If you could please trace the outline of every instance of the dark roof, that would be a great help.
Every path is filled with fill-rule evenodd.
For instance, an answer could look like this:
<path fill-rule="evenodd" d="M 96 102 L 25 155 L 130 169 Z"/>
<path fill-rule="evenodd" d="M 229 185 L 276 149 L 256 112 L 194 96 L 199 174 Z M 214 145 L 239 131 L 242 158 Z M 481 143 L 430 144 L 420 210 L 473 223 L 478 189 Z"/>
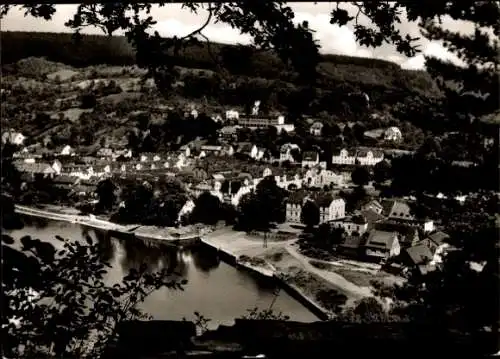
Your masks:
<path fill-rule="evenodd" d="M 406 251 L 411 261 L 416 265 L 426 264 L 426 262 L 432 260 L 433 256 L 429 248 L 422 244 L 418 244 L 420 245 L 413 246 L 406 249 Z"/>
<path fill-rule="evenodd" d="M 437 231 L 429 235 L 428 238 L 436 244 L 439 245 L 446 241 L 450 236 L 447 234 L 441 231 Z"/>
<path fill-rule="evenodd" d="M 339 198 L 335 196 L 330 192 L 325 192 L 321 191 L 317 192 L 310 192 L 302 190 L 298 190 L 300 191 L 292 192 L 288 198 L 287 202 L 295 204 L 302 204 L 306 197 L 312 200 L 320 207 L 327 207 L 331 204 L 333 200 Z"/>
<path fill-rule="evenodd" d="M 238 152 L 245 152 L 243 153 L 251 152 L 252 148 L 253 148 L 253 144 L 250 142 L 241 142 L 238 144 L 237 151 Z"/>
<path fill-rule="evenodd" d="M 303 160 L 306 161 L 316 161 L 318 158 L 318 153 L 314 151 L 305 151 L 303 155 Z"/>
<path fill-rule="evenodd" d="M 413 215 L 411 214 L 411 210 L 408 204 L 404 202 L 395 200 L 383 200 L 382 203 L 383 210 L 383 214 L 388 217 L 392 217 L 402 219 L 414 219 Z"/>
<path fill-rule="evenodd" d="M 361 210 L 360 212 L 361 214 L 365 219 L 368 223 L 370 225 L 374 224 L 374 223 L 385 219 L 386 218 L 382 215 L 370 209 L 366 209 L 368 210 Z"/>
<path fill-rule="evenodd" d="M 369 234 L 368 239 L 366 245 L 368 247 L 374 247 L 386 249 L 390 249 L 392 247 L 393 243 L 396 238 L 396 234 L 394 232 L 390 232 L 378 230 L 372 230 Z"/>
<path fill-rule="evenodd" d="M 342 247 L 356 249 L 363 245 L 363 240 L 362 236 L 346 236 L 345 238 L 340 245 Z"/>

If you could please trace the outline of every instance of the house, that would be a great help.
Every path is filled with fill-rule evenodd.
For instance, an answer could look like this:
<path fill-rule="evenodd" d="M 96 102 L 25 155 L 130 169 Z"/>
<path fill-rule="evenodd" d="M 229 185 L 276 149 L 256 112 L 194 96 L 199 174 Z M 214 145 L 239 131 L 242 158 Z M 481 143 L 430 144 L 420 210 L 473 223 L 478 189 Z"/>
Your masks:
<path fill-rule="evenodd" d="M 400 244 L 402 248 L 407 248 L 415 245 L 419 242 L 419 238 L 418 229 L 414 226 L 404 223 L 396 222 L 388 220 L 389 221 L 382 221 L 375 224 L 374 227 L 375 229 L 384 231 L 389 232 L 393 232 L 398 233 L 399 239 Z"/>
<path fill-rule="evenodd" d="M 313 186 L 322 188 L 325 186 L 331 186 L 329 185 L 340 186 L 343 182 L 344 184 L 344 179 L 342 175 L 338 174 L 333 171 L 324 169 L 325 168 L 320 168 L 314 178 L 313 182 Z"/>
<path fill-rule="evenodd" d="M 112 157 L 113 155 L 113 151 L 112 149 L 107 147 L 102 147 L 104 148 L 100 148 L 97 153 L 97 156 L 102 158 L 107 157 Z"/>
<path fill-rule="evenodd" d="M 314 122 L 310 128 L 310 133 L 315 136 L 321 136 L 322 132 L 322 130 L 324 126 L 321 122 L 317 121 L 315 122 Z"/>
<path fill-rule="evenodd" d="M 239 112 L 231 109 L 231 110 L 226 111 L 226 120 L 238 120 L 239 116 Z"/>
<path fill-rule="evenodd" d="M 342 149 L 339 151 L 334 153 L 332 157 L 332 164 L 345 165 L 354 165 L 356 162 L 356 153 L 352 151 L 346 149 Z"/>
<path fill-rule="evenodd" d="M 62 166 L 61 162 L 59 160 L 55 160 L 51 166 L 53 170 L 54 170 L 56 175 L 60 175 L 63 167 Z"/>
<path fill-rule="evenodd" d="M 213 114 L 210 116 L 213 121 L 218 123 L 222 123 L 224 120 L 223 116 L 220 114 Z"/>
<path fill-rule="evenodd" d="M 370 231 L 365 245 L 364 246 L 365 252 L 365 256 L 370 259 L 378 261 L 389 258 L 394 257 L 399 255 L 401 250 L 399 242 L 397 233 L 393 232 L 389 232 L 377 230 Z"/>
<path fill-rule="evenodd" d="M 237 153 L 248 156 L 248 157 L 256 159 L 258 157 L 259 153 L 257 146 L 249 142 L 242 142 L 238 144 L 238 146 L 236 152 Z"/>
<path fill-rule="evenodd" d="M 392 126 L 394 127 L 389 127 L 384 133 L 384 139 L 385 141 L 396 142 L 400 142 L 402 139 L 402 134 L 399 128 Z"/>
<path fill-rule="evenodd" d="M 302 168 L 307 167 L 311 168 L 316 166 L 319 165 L 319 155 L 317 152 L 313 151 L 307 151 L 303 153 L 302 162 Z"/>
<path fill-rule="evenodd" d="M 177 152 L 179 156 L 184 156 L 184 158 L 187 158 L 191 156 L 191 150 L 190 146 L 186 145 L 182 145 Z"/>
<path fill-rule="evenodd" d="M 424 239 L 422 240 L 422 244 L 428 247 L 433 254 L 440 250 L 439 249 L 443 248 L 447 246 L 447 241 L 449 240 L 450 236 L 447 234 L 441 231 L 437 231 L 430 234 Z"/>
<path fill-rule="evenodd" d="M 339 244 L 336 249 L 337 253 L 348 257 L 357 258 L 363 254 L 364 244 L 366 240 L 365 236 L 357 235 L 346 235 Z"/>
<path fill-rule="evenodd" d="M 283 116 L 273 117 L 262 115 L 246 115 L 238 117 L 238 125 L 243 127 L 254 128 L 267 128 L 271 126 L 277 126 L 285 124 Z"/>
<path fill-rule="evenodd" d="M 361 235 L 368 231 L 368 222 L 363 216 L 359 215 L 355 215 L 353 216 L 349 216 L 329 222 L 330 226 L 333 228 L 343 228 L 344 232 L 349 236 L 356 235 Z"/>
<path fill-rule="evenodd" d="M 382 151 L 376 150 L 358 150 L 356 153 L 356 158 L 355 163 L 356 163 L 362 166 L 373 166 L 380 162 L 384 160 L 384 155 Z"/>
<path fill-rule="evenodd" d="M 345 203 L 343 199 L 334 196 L 328 192 L 313 192 L 309 193 L 306 191 L 298 191 L 290 194 L 290 195 L 286 202 L 286 221 L 294 223 L 301 223 L 301 214 L 302 208 L 306 201 L 312 201 L 316 203 L 320 211 L 320 223 L 326 222 L 345 217 Z"/>
<path fill-rule="evenodd" d="M 18 132 L 17 133 L 14 129 L 10 129 L 10 130 L 3 133 L 2 136 L 2 143 L 4 144 L 8 143 L 19 146 L 23 145 L 24 142 L 26 138 L 22 133 Z"/>
<path fill-rule="evenodd" d="M 384 216 L 376 212 L 371 209 L 363 209 L 358 213 L 366 220 L 367 224 L 367 230 L 369 231 L 373 229 L 377 223 L 382 222 L 380 221 L 386 220 Z"/>
<path fill-rule="evenodd" d="M 378 150 L 362 149 L 357 150 L 353 151 L 353 150 L 342 149 L 339 151 L 334 153 L 332 157 L 332 164 L 345 165 L 353 165 L 358 164 L 364 166 L 373 166 L 384 159 L 384 153 Z"/>
<path fill-rule="evenodd" d="M 287 144 L 282 145 L 280 149 L 280 162 L 287 161 L 294 163 L 293 162 L 299 159 L 295 158 L 294 158 L 293 154 L 299 152 L 300 152 L 300 148 L 298 145 L 290 143 L 285 143 Z"/>
<path fill-rule="evenodd" d="M 287 133 L 293 132 L 295 129 L 295 128 L 294 124 L 288 123 L 282 123 L 284 124 L 272 125 L 277 129 L 277 133 L 280 134 L 284 131 Z"/>
<path fill-rule="evenodd" d="M 206 169 L 199 167 L 197 167 L 192 170 L 192 174 L 194 179 L 200 181 L 204 181 L 208 179 L 209 177 L 207 170 L 204 170 Z"/>
<path fill-rule="evenodd" d="M 47 177 L 54 178 L 56 174 L 56 172 L 49 164 L 45 163 L 31 163 L 17 162 L 13 164 L 15 165 L 19 172 L 22 172 L 30 174 L 32 179 L 34 179 L 36 175 L 43 175 L 43 177 Z"/>
<path fill-rule="evenodd" d="M 75 154 L 74 150 L 68 145 L 67 145 L 61 150 L 60 155 L 65 156 L 74 156 Z"/>
<path fill-rule="evenodd" d="M 225 145 L 222 145 L 221 155 L 228 156 L 233 156 L 234 152 L 234 148 L 233 146 L 228 144 L 223 144 Z"/>
<path fill-rule="evenodd" d="M 221 139 L 229 141 L 233 141 L 237 139 L 237 127 L 235 126 L 225 126 L 218 130 L 219 136 Z"/>
<path fill-rule="evenodd" d="M 403 223 L 421 228 L 425 232 L 432 232 L 434 229 L 434 221 L 427 219 L 418 219 L 413 215 L 409 205 L 405 202 L 398 200 L 384 200 L 382 202 L 383 210 L 382 214 L 386 216 L 391 221 Z"/>
<path fill-rule="evenodd" d="M 202 146 L 201 146 L 200 150 L 206 154 L 204 155 L 212 154 L 216 155 L 220 155 L 222 152 L 222 146 L 218 145 L 204 145 Z"/>
<path fill-rule="evenodd" d="M 382 213 L 384 209 L 382 205 L 379 201 L 375 200 L 371 200 L 371 201 L 364 205 L 362 209 L 365 210 L 371 210 L 376 213 L 380 214 Z"/>
<path fill-rule="evenodd" d="M 408 266 L 410 270 L 415 271 L 419 274 L 424 275 L 433 270 L 437 268 L 432 264 L 433 258 L 433 254 L 427 246 L 423 244 L 420 244 L 415 246 L 404 249 L 401 256 L 402 262 Z"/>

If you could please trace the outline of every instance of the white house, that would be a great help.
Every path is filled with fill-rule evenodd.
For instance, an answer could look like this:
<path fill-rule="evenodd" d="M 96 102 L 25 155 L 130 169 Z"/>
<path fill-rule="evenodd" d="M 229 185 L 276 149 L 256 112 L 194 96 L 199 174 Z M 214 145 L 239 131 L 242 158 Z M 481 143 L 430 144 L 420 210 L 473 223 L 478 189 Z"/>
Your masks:
<path fill-rule="evenodd" d="M 356 161 L 356 156 L 355 152 L 347 150 L 348 149 L 342 149 L 336 153 L 332 156 L 332 164 L 347 165 L 354 165 Z"/>
<path fill-rule="evenodd" d="M 26 138 L 22 133 L 14 131 L 15 130 L 11 129 L 8 131 L 3 133 L 2 136 L 2 144 L 9 143 L 16 145 L 23 145 L 24 141 Z"/>
<path fill-rule="evenodd" d="M 352 235 L 356 233 L 360 235 L 364 234 L 368 229 L 368 223 L 363 216 L 348 216 L 348 217 L 330 222 L 330 226 L 334 228 L 343 228 L 348 235 Z"/>
<path fill-rule="evenodd" d="M 55 160 L 51 166 L 53 170 L 54 170 L 57 175 L 60 175 L 62 170 L 62 165 L 60 161 L 56 160 Z"/>
<path fill-rule="evenodd" d="M 296 223 L 301 223 L 301 214 L 303 205 L 308 201 L 312 201 L 316 203 L 320 211 L 320 223 L 328 222 L 345 217 L 345 203 L 343 199 L 335 197 L 330 192 L 315 192 L 309 193 L 305 191 L 292 192 L 287 201 L 286 208 L 286 218 L 287 222 Z"/>
<path fill-rule="evenodd" d="M 326 185 L 327 186 L 333 185 L 337 186 L 341 186 L 344 182 L 344 176 L 340 174 L 335 173 L 334 171 L 328 170 L 321 168 L 312 168 L 314 169 L 309 169 L 306 173 L 304 177 L 304 183 L 311 187 L 318 187 L 322 188 Z"/>
<path fill-rule="evenodd" d="M 365 150 L 365 149 L 354 151 L 350 151 L 346 149 L 342 149 L 336 153 L 332 157 L 332 163 L 340 165 L 353 165 L 358 164 L 364 166 L 373 166 L 378 163 L 382 161 L 384 158 L 383 152 L 378 150 Z"/>
<path fill-rule="evenodd" d="M 356 154 L 356 163 L 360 164 L 362 166 L 373 166 L 380 162 L 384 160 L 384 155 L 382 151 L 374 150 L 359 150 Z"/>
<path fill-rule="evenodd" d="M 302 164 L 302 168 L 307 167 L 311 168 L 316 166 L 319 165 L 319 155 L 317 152 L 313 151 L 307 151 L 303 153 Z"/>
<path fill-rule="evenodd" d="M 66 145 L 62 150 L 60 154 L 64 156 L 69 156 L 69 155 L 73 156 L 75 154 L 72 148 L 70 147 L 72 146 Z"/>
<path fill-rule="evenodd" d="M 317 121 L 315 122 L 314 122 L 310 128 L 310 133 L 315 136 L 321 136 L 322 132 L 322 130 L 324 126 L 321 122 Z"/>
<path fill-rule="evenodd" d="M 113 155 L 113 150 L 111 148 L 107 147 L 103 147 L 99 149 L 97 153 L 97 156 L 102 157 L 112 157 Z"/>
<path fill-rule="evenodd" d="M 234 110 L 229 110 L 227 111 L 226 112 L 226 120 L 238 120 L 239 118 L 239 112 Z"/>
<path fill-rule="evenodd" d="M 392 126 L 394 127 L 389 127 L 384 133 L 384 140 L 387 141 L 398 142 L 402 140 L 402 134 L 399 128 Z"/>

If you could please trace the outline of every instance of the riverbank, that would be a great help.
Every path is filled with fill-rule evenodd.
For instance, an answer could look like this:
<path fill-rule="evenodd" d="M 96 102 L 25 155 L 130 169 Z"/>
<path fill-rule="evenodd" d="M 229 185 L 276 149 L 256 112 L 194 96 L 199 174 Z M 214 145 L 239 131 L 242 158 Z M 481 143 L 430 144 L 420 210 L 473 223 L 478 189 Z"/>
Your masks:
<path fill-rule="evenodd" d="M 189 245 L 197 241 L 200 235 L 206 232 L 207 228 L 192 227 L 188 229 L 184 228 L 180 230 L 176 228 L 161 228 L 153 226 L 145 226 L 137 224 L 124 225 L 111 222 L 105 219 L 92 215 L 85 215 L 79 214 L 77 210 L 70 208 L 62 208 L 51 206 L 50 210 L 33 208 L 19 205 L 15 205 L 15 212 L 19 214 L 66 222 L 79 224 L 89 228 L 107 231 L 119 237 L 134 237 L 142 240 L 147 244 L 154 245 L 160 243 L 168 245 L 180 246 Z"/>
<path fill-rule="evenodd" d="M 309 263 L 310 259 L 299 253 L 295 248 L 296 239 L 283 241 L 269 242 L 265 245 L 262 240 L 256 239 L 241 232 L 237 232 L 230 229 L 221 229 L 201 237 L 201 242 L 210 247 L 219 251 L 222 256 L 239 266 L 268 277 L 273 277 L 280 281 L 284 289 L 307 307 L 321 319 L 328 319 L 334 312 L 335 308 L 330 307 L 330 303 L 323 301 L 325 293 L 333 291 L 348 298 L 345 305 L 349 306 L 361 298 L 372 295 L 370 287 L 362 287 L 350 282 L 338 274 L 316 268 Z"/>
<path fill-rule="evenodd" d="M 16 205 L 16 212 L 21 214 L 74 223 L 96 229 L 108 231 L 115 236 L 134 237 L 152 246 L 163 244 L 178 246 L 188 245 L 200 241 L 207 246 L 218 251 L 221 258 L 227 263 L 254 273 L 261 276 L 278 280 L 282 288 L 319 318 L 324 320 L 330 318 L 335 308 L 330 307 L 331 303 L 324 301 L 325 293 L 334 292 L 344 295 L 347 299 L 345 305 L 350 306 L 357 300 L 372 294 L 369 287 L 360 287 L 350 282 L 340 275 L 314 267 L 309 263 L 310 259 L 298 252 L 295 248 L 296 239 L 280 241 L 268 241 L 264 246 L 264 241 L 258 238 L 250 236 L 243 232 L 237 232 L 228 227 L 211 232 L 201 230 L 191 234 L 172 236 L 167 228 L 149 227 L 137 225 L 121 225 L 104 220 L 91 215 L 68 214 L 69 209 L 65 209 L 64 213 L 60 213 Z"/>

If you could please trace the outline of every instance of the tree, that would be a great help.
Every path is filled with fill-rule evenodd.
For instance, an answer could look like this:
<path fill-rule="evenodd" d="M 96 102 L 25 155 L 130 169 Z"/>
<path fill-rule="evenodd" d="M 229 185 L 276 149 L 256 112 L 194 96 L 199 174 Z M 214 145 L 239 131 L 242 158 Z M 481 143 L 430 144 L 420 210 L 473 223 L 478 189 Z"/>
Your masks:
<path fill-rule="evenodd" d="M 280 223 L 284 222 L 286 215 L 284 190 L 277 186 L 274 177 L 270 176 L 260 181 L 255 191 L 244 195 L 240 200 L 238 208 L 239 216 L 238 224 L 241 229 L 248 231 L 256 229 L 266 231 L 270 229 L 273 223 Z"/>
<path fill-rule="evenodd" d="M 306 200 L 302 207 L 301 212 L 301 222 L 305 224 L 309 229 L 313 227 L 319 223 L 320 219 L 320 211 L 318 206 L 315 202 L 310 200 Z"/>
<path fill-rule="evenodd" d="M 397 51 L 410 57 L 420 52 L 418 48 L 418 39 L 404 33 L 403 27 L 395 25 L 406 20 L 418 23 L 423 29 L 423 37 L 433 40 L 444 40 L 444 47 L 464 61 L 465 67 L 426 56 L 426 69 L 437 81 L 445 96 L 436 101 L 437 108 L 443 108 L 443 118 L 448 119 L 447 125 L 473 134 L 473 124 L 477 119 L 497 112 L 499 107 L 498 45 L 500 8 L 498 2 L 489 1 L 467 2 L 409 2 L 397 1 L 352 3 L 355 12 L 348 12 L 340 1 L 331 13 L 331 23 L 341 26 L 350 23 L 354 24 L 356 40 L 362 45 L 370 47 L 379 47 L 387 43 L 395 45 Z M 256 2 L 245 1 L 232 4 L 217 4 L 212 7 L 209 20 L 199 29 L 184 37 L 164 39 L 157 34 L 153 36 L 147 32 L 154 22 L 152 17 L 128 16 L 130 12 L 137 14 L 151 8 L 150 4 L 140 5 L 129 3 L 113 4 L 83 4 L 68 25 L 78 30 L 87 26 L 98 26 L 110 35 L 117 30 L 124 30 L 135 48 L 139 66 L 148 69 L 163 91 L 167 92 L 175 80 L 174 63 L 169 56 L 172 49 L 176 55 L 182 49 L 181 45 L 197 36 L 203 37 L 202 31 L 212 18 L 235 27 L 253 38 L 256 47 L 265 50 L 272 48 L 287 65 L 291 65 L 301 76 L 301 80 L 311 82 L 317 81 L 316 70 L 320 57 L 307 23 L 293 25 L 293 11 L 281 2 Z M 424 317 L 436 323 L 446 323 L 454 326 L 464 318 L 470 319 L 475 311 L 479 311 L 476 322 L 465 329 L 474 333 L 482 333 L 481 324 L 491 328 L 491 324 L 484 315 L 492 302 L 498 307 L 495 295 L 484 296 L 476 295 L 476 299 L 487 300 L 488 306 L 474 301 L 467 294 L 478 288 L 496 288 L 495 272 L 498 262 L 495 256 L 486 257 L 486 269 L 477 275 L 469 272 L 468 260 L 478 256 L 477 248 L 459 246 L 455 260 L 446 262 L 444 267 L 450 270 L 447 275 L 433 281 L 430 277 L 425 279 L 429 283 L 411 284 L 415 296 L 423 286 L 425 295 L 419 297 L 419 306 Z M 471 21 L 475 28 L 473 35 L 466 35 L 445 29 L 441 21 L 445 15 L 457 20 Z M 28 14 L 50 20 L 55 12 L 54 5 L 24 5 Z M 455 321 L 443 321 L 439 311 L 425 310 L 437 298 L 443 298 L 440 306 L 435 306 L 444 314 L 451 314 Z M 490 255 L 497 253 L 497 248 L 487 240 Z M 2 5 L 0 12 L 5 15 L 12 5 Z M 187 2 L 188 9 L 195 11 L 200 5 Z M 364 16 L 368 19 L 369 26 L 362 25 L 358 20 Z M 498 333 L 498 323 L 494 323 L 492 333 Z M 418 172 L 426 172 L 434 168 L 418 168 Z M 459 298 L 467 298 L 467 302 L 455 303 Z M 449 289 L 453 296 L 443 295 Z M 348 106 L 344 109 L 347 115 L 350 110 Z M 469 319 L 461 322 L 471 324 Z M 417 178 L 410 181 L 418 184 Z M 454 309 L 449 312 L 442 309 Z"/>
<path fill-rule="evenodd" d="M 2 235 L 2 251 L 5 255 L 2 261 L 4 277 L 2 282 L 3 300 L 3 313 L 2 328 L 4 329 L 3 354 L 10 357 L 79 357 L 89 354 L 93 357 L 98 357 L 104 348 L 113 338 L 113 330 L 116 323 L 125 320 L 143 319 L 149 317 L 137 307 L 150 293 L 164 286 L 174 289 L 181 289 L 181 283 L 167 278 L 173 274 L 166 271 L 150 274 L 146 274 L 146 265 L 139 271 L 131 270 L 121 283 L 111 286 L 104 284 L 104 277 L 110 265 L 101 258 L 100 248 L 89 236 L 85 244 L 70 241 L 57 237 L 63 244 L 63 249 L 57 250 L 52 244 L 25 236 L 21 240 L 22 246 L 20 250 L 16 248 L 14 239 L 6 235 Z M 91 353 L 87 352 L 89 342 L 96 342 L 95 348 L 91 348 Z"/>
<path fill-rule="evenodd" d="M 391 178 L 391 166 L 389 162 L 385 160 L 378 162 L 374 167 L 373 180 L 378 183 L 382 183 Z"/>
<path fill-rule="evenodd" d="M 115 190 L 117 189 L 115 185 L 110 178 L 108 178 L 103 180 L 98 183 L 95 192 L 99 200 L 98 205 L 98 210 L 112 210 L 116 200 Z"/>
<path fill-rule="evenodd" d="M 221 202 L 218 197 L 214 196 L 208 192 L 203 192 L 195 201 L 195 206 L 191 214 L 191 220 L 195 223 L 202 223 L 212 225 L 216 224 L 219 219 L 221 219 L 222 211 L 222 206 Z"/>
<path fill-rule="evenodd" d="M 354 184 L 361 186 L 368 184 L 368 183 L 370 179 L 370 173 L 366 167 L 360 166 L 356 166 L 356 167 L 351 174 L 351 178 Z"/>

